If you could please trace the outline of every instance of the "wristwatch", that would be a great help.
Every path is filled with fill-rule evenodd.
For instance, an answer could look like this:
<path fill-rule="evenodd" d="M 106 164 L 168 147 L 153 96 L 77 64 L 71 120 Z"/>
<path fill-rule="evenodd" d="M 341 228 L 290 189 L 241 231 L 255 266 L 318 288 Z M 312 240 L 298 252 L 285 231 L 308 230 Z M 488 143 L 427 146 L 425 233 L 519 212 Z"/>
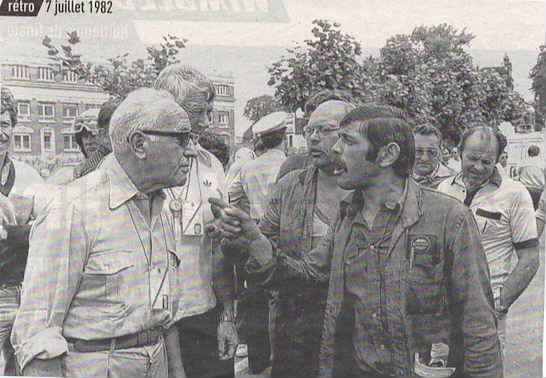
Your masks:
<path fill-rule="evenodd" d="M 0 241 L 6 240 L 8 236 L 8 235 L 7 231 L 3 225 L 0 225 Z"/>
<path fill-rule="evenodd" d="M 235 321 L 234 313 L 231 311 L 222 311 L 220 319 L 220 322 L 229 322 L 234 323 Z"/>

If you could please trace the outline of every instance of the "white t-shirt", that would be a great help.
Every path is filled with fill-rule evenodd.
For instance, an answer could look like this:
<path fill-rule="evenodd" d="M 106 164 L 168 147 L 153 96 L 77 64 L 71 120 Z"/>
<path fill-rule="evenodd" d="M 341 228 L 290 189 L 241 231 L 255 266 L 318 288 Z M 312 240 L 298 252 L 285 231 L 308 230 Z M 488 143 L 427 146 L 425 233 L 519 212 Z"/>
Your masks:
<path fill-rule="evenodd" d="M 476 194 L 470 206 L 478 225 L 491 275 L 491 283 L 494 293 L 499 293 L 498 288 L 502 288 L 505 280 L 512 268 L 511 259 L 516 257 L 515 248 L 524 248 L 538 242 L 534 208 L 530 195 L 523 185 L 505 176 L 503 177 L 497 172 Z M 438 185 L 438 190 L 451 195 L 464 202 L 466 194 L 466 189 L 462 179 L 462 173 L 453 178 L 449 178 Z"/>

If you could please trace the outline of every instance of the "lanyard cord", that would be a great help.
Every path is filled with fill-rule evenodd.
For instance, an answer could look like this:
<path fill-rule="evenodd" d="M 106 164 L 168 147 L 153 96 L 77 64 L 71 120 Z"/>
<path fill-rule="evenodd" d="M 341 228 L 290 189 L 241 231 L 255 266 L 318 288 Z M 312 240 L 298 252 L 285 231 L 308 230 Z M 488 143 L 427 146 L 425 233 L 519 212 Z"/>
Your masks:
<path fill-rule="evenodd" d="M 152 255 L 152 244 L 150 239 L 150 255 L 148 259 L 148 256 L 144 243 L 136 224 L 132 211 L 129 205 L 128 201 L 126 204 L 132 223 L 134 229 L 138 237 L 140 242 L 147 262 L 149 266 L 151 265 Z"/>

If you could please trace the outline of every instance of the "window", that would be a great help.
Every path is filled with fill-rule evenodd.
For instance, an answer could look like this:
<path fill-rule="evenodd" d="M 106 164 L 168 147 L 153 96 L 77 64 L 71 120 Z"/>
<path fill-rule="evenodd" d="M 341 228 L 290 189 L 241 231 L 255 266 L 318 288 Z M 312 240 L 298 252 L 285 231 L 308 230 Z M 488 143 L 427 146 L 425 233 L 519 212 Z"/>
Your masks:
<path fill-rule="evenodd" d="M 54 121 L 55 117 L 55 105 L 51 103 L 40 103 L 39 106 L 39 118 L 40 122 L 45 122 Z"/>
<path fill-rule="evenodd" d="M 11 77 L 17 79 L 30 79 L 30 70 L 28 66 L 22 65 L 11 65 Z"/>
<path fill-rule="evenodd" d="M 19 102 L 17 105 L 17 112 L 18 120 L 21 121 L 29 120 L 30 118 L 30 103 L 26 102 Z"/>
<path fill-rule="evenodd" d="M 231 94 L 231 87 L 227 85 L 220 84 L 216 84 L 215 87 L 216 94 L 219 96 L 230 96 Z"/>
<path fill-rule="evenodd" d="M 53 130 L 52 130 L 48 128 L 43 128 L 45 129 L 41 129 L 41 132 L 42 152 L 55 152 L 54 143 L 54 139 Z"/>
<path fill-rule="evenodd" d="M 64 122 L 71 122 L 75 119 L 78 114 L 78 105 L 76 104 L 64 104 L 63 107 L 63 114 Z"/>
<path fill-rule="evenodd" d="M 79 81 L 78 74 L 72 71 L 63 71 L 63 81 L 76 83 Z"/>
<path fill-rule="evenodd" d="M 229 121 L 229 113 L 224 111 L 220 111 L 219 113 L 218 111 L 218 124 L 221 125 L 228 125 Z"/>
<path fill-rule="evenodd" d="M 46 81 L 54 81 L 55 79 L 55 75 L 54 71 L 50 68 L 48 67 L 40 67 L 38 68 L 39 80 Z"/>
<path fill-rule="evenodd" d="M 76 141 L 75 135 L 73 134 L 64 134 L 64 151 L 67 152 L 78 152 L 80 151 Z"/>
<path fill-rule="evenodd" d="M 93 109 L 100 109 L 101 105 L 97 104 L 86 104 L 85 106 L 86 110 Z"/>
<path fill-rule="evenodd" d="M 14 144 L 14 151 L 19 152 L 31 152 L 31 135 L 29 134 L 14 134 L 13 138 Z"/>

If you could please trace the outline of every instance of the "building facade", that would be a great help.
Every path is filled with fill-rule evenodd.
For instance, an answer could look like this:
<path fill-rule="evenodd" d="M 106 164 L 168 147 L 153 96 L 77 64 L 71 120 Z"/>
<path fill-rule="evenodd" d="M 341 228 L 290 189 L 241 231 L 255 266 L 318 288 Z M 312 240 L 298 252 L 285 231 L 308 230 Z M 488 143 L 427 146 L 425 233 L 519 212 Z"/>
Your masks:
<path fill-rule="evenodd" d="M 235 118 L 234 114 L 235 104 L 235 84 L 231 75 L 226 75 L 212 74 L 207 76 L 212 80 L 214 85 L 216 94 L 213 105 L 213 110 L 209 117 L 210 127 L 211 131 L 218 135 L 220 135 L 228 145 L 233 146 L 235 143 Z"/>
<path fill-rule="evenodd" d="M 17 101 L 18 122 L 13 131 L 13 141 L 12 146 L 14 155 L 25 160 L 33 157 L 52 158 L 63 158 L 67 160 L 78 160 L 81 155 L 72 130 L 72 124 L 75 117 L 84 111 L 91 108 L 97 108 L 110 97 L 96 87 L 78 79 L 77 75 L 71 72 L 64 71 L 48 62 L 36 63 L 37 59 L 33 59 L 33 63 L 27 63 L 23 61 L 0 61 L 0 76 L 3 85 L 10 89 Z"/>

